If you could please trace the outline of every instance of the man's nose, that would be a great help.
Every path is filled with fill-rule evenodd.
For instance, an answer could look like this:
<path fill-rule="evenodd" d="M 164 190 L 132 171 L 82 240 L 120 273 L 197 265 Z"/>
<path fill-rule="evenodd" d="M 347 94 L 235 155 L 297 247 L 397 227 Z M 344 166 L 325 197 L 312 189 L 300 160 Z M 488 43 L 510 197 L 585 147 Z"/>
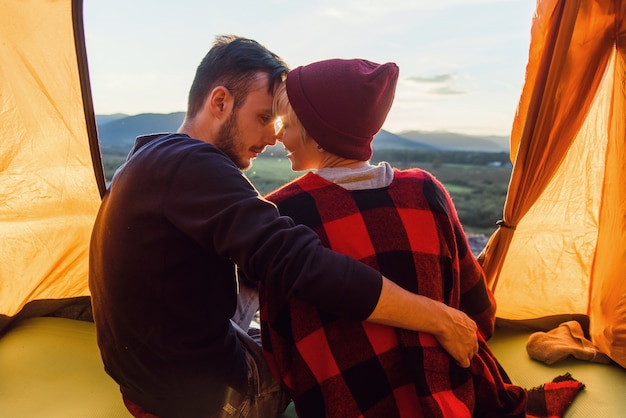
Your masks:
<path fill-rule="evenodd" d="M 266 136 L 263 140 L 263 144 L 264 142 L 265 146 L 274 146 L 276 143 L 276 138 L 273 134 L 272 136 Z"/>
<path fill-rule="evenodd" d="M 266 141 L 265 141 L 268 145 L 272 146 L 276 144 L 277 139 L 279 139 L 277 134 L 272 130 L 268 135 Z"/>
<path fill-rule="evenodd" d="M 270 134 L 271 136 L 271 145 L 275 145 L 275 144 L 277 140 L 282 142 L 282 140 L 284 129 L 280 129 L 277 133 L 276 130 L 272 130 Z"/>

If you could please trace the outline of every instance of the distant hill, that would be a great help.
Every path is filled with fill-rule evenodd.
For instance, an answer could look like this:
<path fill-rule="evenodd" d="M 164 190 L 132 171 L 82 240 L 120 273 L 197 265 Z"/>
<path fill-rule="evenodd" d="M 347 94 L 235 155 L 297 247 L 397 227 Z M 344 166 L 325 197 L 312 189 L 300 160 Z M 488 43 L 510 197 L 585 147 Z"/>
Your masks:
<path fill-rule="evenodd" d="M 443 131 L 426 132 L 420 131 L 406 131 L 399 134 L 402 137 L 425 144 L 429 144 L 439 149 L 447 150 L 468 151 L 495 152 L 508 152 L 510 147 L 509 144 L 509 137 L 503 136 L 478 136 L 461 134 Z"/>
<path fill-rule="evenodd" d="M 374 138 L 372 145 L 374 151 L 379 150 L 401 149 L 422 150 L 431 150 L 442 149 L 435 145 L 425 143 L 420 140 L 415 140 L 407 137 L 394 134 L 384 130 L 381 130 Z"/>
<path fill-rule="evenodd" d="M 131 149 L 138 135 L 163 132 L 175 132 L 180 126 L 185 116 L 185 112 L 176 112 L 174 113 L 165 114 L 147 113 L 130 116 L 121 114 L 109 115 L 100 115 L 96 116 L 99 138 L 103 151 L 110 150 L 116 150 L 126 152 Z"/>
<path fill-rule="evenodd" d="M 509 137 L 495 136 L 473 136 L 441 131 L 434 132 L 410 131 L 397 134 L 382 130 L 374 137 L 373 146 L 374 150 L 389 150 L 393 149 L 406 150 L 446 150 L 492 152 L 509 151 Z M 128 152 L 134 143 L 136 137 L 143 134 L 163 132 L 174 132 L 179 128 L 184 118 L 184 111 L 165 114 L 147 113 L 129 116 L 124 114 L 97 115 L 96 119 L 101 146 L 103 151 Z M 279 145 L 275 149 L 278 154 L 283 147 Z"/>
<path fill-rule="evenodd" d="M 116 114 L 104 115 L 96 115 L 96 122 L 98 126 L 100 126 L 116 120 L 126 118 L 130 115 L 119 113 Z"/>

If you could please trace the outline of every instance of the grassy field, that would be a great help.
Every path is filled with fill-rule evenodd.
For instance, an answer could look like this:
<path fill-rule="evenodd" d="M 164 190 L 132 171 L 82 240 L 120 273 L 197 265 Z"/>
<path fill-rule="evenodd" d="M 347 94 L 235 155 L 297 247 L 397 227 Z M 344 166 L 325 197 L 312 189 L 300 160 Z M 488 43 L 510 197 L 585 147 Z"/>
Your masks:
<path fill-rule="evenodd" d="M 397 161 L 386 159 L 392 166 L 402 169 L 418 167 L 430 172 L 442 182 L 452 197 L 465 231 L 469 234 L 478 234 L 491 235 L 496 229 L 495 222 L 501 218 L 511 171 L 510 165 L 496 166 L 485 164 L 470 164 L 448 163 L 439 159 L 433 162 Z M 303 172 L 292 172 L 289 160 L 283 157 L 264 157 L 255 159 L 251 168 L 244 173 L 261 193 L 265 194 L 293 179 L 303 174 Z M 107 180 L 111 178 L 115 169 L 124 161 L 124 155 L 109 155 L 103 154 L 103 159 Z M 379 162 L 373 159 L 373 163 Z"/>
<path fill-rule="evenodd" d="M 258 158 L 253 161 L 252 167 L 245 172 L 246 175 L 259 191 L 261 194 L 265 194 L 277 188 L 291 180 L 305 173 L 303 172 L 292 172 L 290 161 L 286 158 Z"/>
<path fill-rule="evenodd" d="M 491 235 L 496 228 L 495 223 L 501 217 L 511 171 L 511 167 L 494 167 L 486 165 L 453 164 L 437 163 L 402 163 L 390 161 L 393 166 L 403 169 L 414 167 L 418 167 L 430 172 L 442 182 L 452 197 L 462 222 L 467 233 L 471 233 Z M 291 171 L 289 161 L 284 158 L 259 158 L 254 161 L 252 168 L 245 173 L 259 191 L 264 194 L 304 173 L 295 173 Z"/>
<path fill-rule="evenodd" d="M 452 197 L 461 221 L 467 233 L 473 233 L 490 235 L 497 229 L 495 222 L 502 218 L 502 214 L 512 167 L 500 167 L 446 164 L 438 167 L 433 167 L 429 164 L 420 163 L 419 167 L 429 171 L 442 182 Z"/>

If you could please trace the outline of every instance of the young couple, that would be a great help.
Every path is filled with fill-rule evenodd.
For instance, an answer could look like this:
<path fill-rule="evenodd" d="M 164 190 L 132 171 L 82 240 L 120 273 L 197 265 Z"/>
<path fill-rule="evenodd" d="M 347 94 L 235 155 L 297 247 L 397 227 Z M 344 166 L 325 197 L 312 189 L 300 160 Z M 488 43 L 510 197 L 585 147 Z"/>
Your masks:
<path fill-rule="evenodd" d="M 118 170 L 105 196 L 93 229 L 90 253 L 90 286 L 99 345 L 106 370 L 119 385 L 128 410 L 136 417 L 273 417 L 283 411 L 291 398 L 300 417 L 524 416 L 525 391 L 510 384 L 484 341 L 493 333 L 495 303 L 470 249 L 448 194 L 439 182 L 423 170 L 397 171 L 385 163 L 370 166 L 372 137 L 380 130 L 393 101 L 399 69 L 392 63 L 379 65 L 362 59 L 321 61 L 289 71 L 283 60 L 251 39 L 220 36 L 198 68 L 190 90 L 187 116 L 177 133 L 140 136 L 124 165 Z M 265 201 L 241 173 L 259 153 L 278 139 L 286 146 L 294 170 L 317 169 L 270 194 Z M 238 272 L 260 288 L 263 348 L 246 332 L 251 317 L 236 309 L 250 307 L 238 294 Z M 283 121 L 278 133 L 273 129 L 276 115 Z"/>

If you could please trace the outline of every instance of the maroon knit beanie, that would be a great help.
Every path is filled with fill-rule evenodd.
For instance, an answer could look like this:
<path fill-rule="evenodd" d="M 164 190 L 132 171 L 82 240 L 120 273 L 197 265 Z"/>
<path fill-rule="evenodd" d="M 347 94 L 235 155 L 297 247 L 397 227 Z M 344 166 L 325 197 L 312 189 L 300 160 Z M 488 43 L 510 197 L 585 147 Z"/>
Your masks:
<path fill-rule="evenodd" d="M 393 101 L 399 70 L 395 63 L 378 64 L 362 59 L 332 59 L 314 63 L 296 68 L 289 72 L 286 81 L 286 88 L 289 101 L 297 116 L 307 132 L 322 148 L 341 157 L 365 161 L 370 159 L 372 154 L 371 142 L 384 123 Z"/>

